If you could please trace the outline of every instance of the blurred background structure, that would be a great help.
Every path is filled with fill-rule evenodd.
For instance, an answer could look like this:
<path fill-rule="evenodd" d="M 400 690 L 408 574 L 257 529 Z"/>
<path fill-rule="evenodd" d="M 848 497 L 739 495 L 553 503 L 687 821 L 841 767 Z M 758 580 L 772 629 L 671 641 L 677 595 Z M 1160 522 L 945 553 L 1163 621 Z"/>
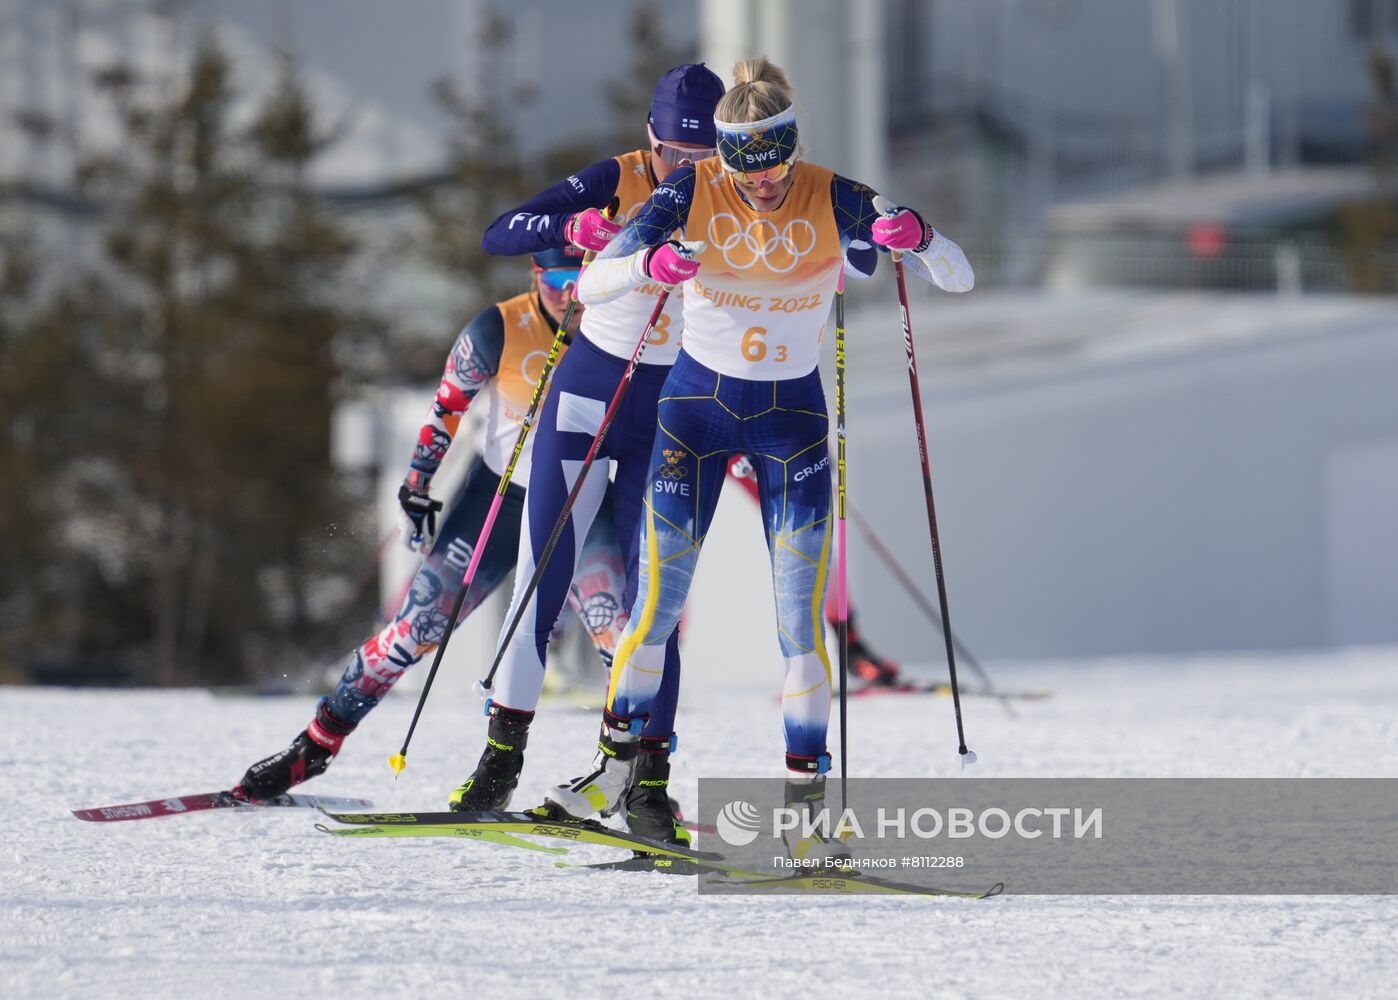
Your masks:
<path fill-rule="evenodd" d="M 569 4 L 559 0 L 339 0 L 0 0 L 0 681 L 244 684 L 299 678 L 364 638 L 411 568 L 389 534 L 395 491 L 452 337 L 477 310 L 527 285 L 527 264 L 484 256 L 479 234 L 497 213 L 587 162 L 642 145 L 651 84 L 667 66 L 701 58 L 726 79 L 736 59 L 766 53 L 793 77 L 808 155 L 918 208 L 968 251 L 978 290 L 957 300 L 915 290 L 913 306 L 954 626 L 982 658 L 1054 658 L 1207 650 L 1283 650 L 1398 641 L 1398 0 L 668 0 L 664 3 Z M 851 290 L 851 498 L 925 589 L 933 587 L 891 281 L 884 272 Z M 775 656 L 766 561 L 754 512 L 725 499 L 695 587 L 686 643 L 696 663 Z M 854 531 L 853 580 L 871 637 L 898 658 L 929 662 L 940 641 Z M 480 656 L 497 624 L 482 614 L 457 653 Z"/>

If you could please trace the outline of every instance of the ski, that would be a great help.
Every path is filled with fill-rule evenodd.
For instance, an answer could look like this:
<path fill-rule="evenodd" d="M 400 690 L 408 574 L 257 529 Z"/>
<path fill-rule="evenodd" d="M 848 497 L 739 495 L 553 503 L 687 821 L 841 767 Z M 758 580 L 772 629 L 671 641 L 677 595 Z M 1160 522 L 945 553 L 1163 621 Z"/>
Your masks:
<path fill-rule="evenodd" d="M 552 816 L 541 808 L 526 812 L 484 811 L 418 813 L 345 813 L 322 809 L 325 815 L 339 823 L 380 828 L 377 836 L 459 836 L 456 830 L 478 830 L 549 838 L 626 849 L 646 854 L 697 860 L 722 860 L 720 855 L 692 850 L 651 840 L 589 820 L 561 819 Z M 431 828 L 433 833 L 413 832 Z"/>
<path fill-rule="evenodd" d="M 716 875 L 723 881 L 762 889 L 987 898 L 1004 889 L 1000 882 L 985 891 L 967 891 L 918 886 L 875 877 L 845 873 L 776 875 L 739 868 L 726 863 L 722 855 L 656 842 L 588 820 L 556 819 L 541 809 L 528 812 L 338 813 L 323 809 L 326 816 L 347 825 L 338 830 L 318 823 L 317 830 L 339 836 L 394 837 L 424 836 L 465 838 L 540 849 L 538 845 L 522 844 L 520 836 L 534 836 L 636 851 L 636 856 L 618 861 L 581 865 L 557 861 L 557 867 L 578 870 L 645 871 L 684 875 Z M 550 853 L 566 853 L 566 849 L 543 848 Z"/>
<path fill-rule="evenodd" d="M 718 880 L 721 884 L 732 884 L 762 891 L 797 890 L 849 894 L 914 895 L 975 899 L 990 898 L 1003 893 L 1004 884 L 998 881 L 984 891 L 946 889 L 898 882 L 871 875 L 837 874 L 800 874 L 756 879 L 744 877 Z"/>
<path fill-rule="evenodd" d="M 333 828 L 318 824 L 316 829 L 326 833 L 339 836 L 365 836 L 380 837 L 403 836 L 462 836 L 557 853 L 567 853 L 567 848 L 545 848 L 510 834 L 487 831 L 477 827 L 444 824 L 439 826 L 423 825 L 352 826 Z M 711 834 L 716 833 L 717 827 L 681 819 L 681 825 L 690 831 Z M 460 817 L 461 813 L 451 813 L 452 817 Z"/>
<path fill-rule="evenodd" d="M 872 685 L 851 690 L 849 697 L 867 697 L 906 694 L 928 694 L 951 695 L 951 685 L 946 682 L 919 682 L 888 685 Z M 1044 700 L 1052 697 L 1053 692 L 1046 690 L 1005 691 L 981 689 L 964 689 L 960 692 L 962 697 L 980 697 L 996 699 L 1021 700 Z"/>
<path fill-rule="evenodd" d="M 252 801 L 237 797 L 230 791 L 220 791 L 71 811 L 78 819 L 91 822 L 111 822 L 157 818 L 213 809 L 278 807 L 287 808 L 324 808 L 340 809 L 369 807 L 373 802 L 363 799 L 297 794 L 284 794 L 273 799 Z"/>
<path fill-rule="evenodd" d="M 801 873 L 790 875 L 775 875 L 736 868 L 720 862 L 651 856 L 638 856 L 617 861 L 578 865 L 555 861 L 557 867 L 578 870 L 649 872 L 674 875 L 715 875 L 714 883 L 748 886 L 763 890 L 787 890 L 852 893 L 940 896 L 981 899 L 996 895 L 1003 891 L 1003 883 L 996 883 L 985 891 L 971 891 L 922 886 L 894 881 L 877 876 L 848 873 L 837 870 L 820 874 Z"/>
<path fill-rule="evenodd" d="M 732 871 L 716 865 L 683 858 L 649 855 L 637 855 L 625 859 L 599 863 L 577 864 L 559 861 L 555 863 L 556 867 L 577 870 L 644 872 L 691 876 L 719 871 Z"/>
<path fill-rule="evenodd" d="M 451 827 L 411 826 L 397 829 L 378 826 L 349 826 L 334 828 L 318 823 L 314 826 L 320 832 L 341 837 L 372 837 L 443 836 L 464 838 L 557 855 L 569 853 L 567 847 L 553 847 L 536 843 L 510 833 L 469 827 Z"/>

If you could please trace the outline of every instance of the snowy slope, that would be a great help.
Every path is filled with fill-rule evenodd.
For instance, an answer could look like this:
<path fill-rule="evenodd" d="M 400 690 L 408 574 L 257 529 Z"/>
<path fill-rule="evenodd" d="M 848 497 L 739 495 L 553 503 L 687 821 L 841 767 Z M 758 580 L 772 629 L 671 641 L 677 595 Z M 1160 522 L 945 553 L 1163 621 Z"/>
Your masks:
<path fill-rule="evenodd" d="M 0 994 L 6 997 L 189 996 L 536 996 L 568 984 L 670 995 L 1225 996 L 1388 996 L 1398 973 L 1398 898 L 1003 898 L 987 901 L 829 897 L 700 898 L 692 880 L 658 875 L 558 872 L 545 855 L 450 840 L 339 841 L 315 832 L 311 816 L 296 811 L 216 812 L 122 824 L 81 824 L 67 810 L 228 786 L 252 760 L 282 746 L 308 719 L 313 700 L 218 698 L 202 692 L 81 692 L 0 688 L 0 776 L 10 820 L 0 858 Z M 1398 651 L 1369 651 L 1302 658 L 1230 658 L 991 667 L 1003 687 L 1052 687 L 1054 700 L 1020 705 L 1017 719 L 985 700 L 968 701 L 964 715 L 983 776 L 1398 776 Z M 329 773 L 306 790 L 369 797 L 383 808 L 437 808 L 474 762 L 485 725 L 464 676 L 450 676 L 429 705 L 403 776 L 395 783 L 386 762 L 405 729 L 413 701 L 396 696 L 369 718 Z M 765 694 L 759 678 L 728 707 L 701 681 L 687 686 L 675 766 L 678 797 L 692 808 L 697 775 L 751 776 L 778 773 L 781 745 L 773 678 Z M 957 767 L 947 698 L 860 699 L 851 704 L 852 774 L 953 774 Z M 542 711 L 529 749 L 522 803 L 585 764 L 595 716 L 557 707 Z M 577 860 L 613 856 L 574 850 Z"/>

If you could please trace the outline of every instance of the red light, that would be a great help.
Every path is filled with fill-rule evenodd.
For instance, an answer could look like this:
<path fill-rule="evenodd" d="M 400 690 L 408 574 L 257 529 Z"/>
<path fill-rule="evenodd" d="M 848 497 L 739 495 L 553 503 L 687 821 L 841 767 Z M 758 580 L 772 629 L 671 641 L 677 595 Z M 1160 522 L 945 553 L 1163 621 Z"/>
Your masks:
<path fill-rule="evenodd" d="M 1190 252 L 1194 257 L 1218 257 L 1225 251 L 1227 241 L 1224 227 L 1216 223 L 1199 223 L 1189 229 L 1187 240 Z"/>

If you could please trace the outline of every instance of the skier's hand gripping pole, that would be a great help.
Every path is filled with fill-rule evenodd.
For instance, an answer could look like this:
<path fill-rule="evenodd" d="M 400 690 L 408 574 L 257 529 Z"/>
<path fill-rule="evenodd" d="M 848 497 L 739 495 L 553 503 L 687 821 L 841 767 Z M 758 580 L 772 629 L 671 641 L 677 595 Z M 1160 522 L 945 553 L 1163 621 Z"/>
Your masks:
<path fill-rule="evenodd" d="M 953 702 L 958 742 L 958 753 L 963 767 L 976 762 L 976 754 L 967 747 L 964 731 L 955 656 L 937 524 L 915 352 L 911 328 L 902 252 L 896 249 L 892 253 L 901 314 L 903 336 L 908 367 L 916 436 L 919 450 L 930 535 Z M 902 212 L 881 197 L 875 196 L 874 207 L 886 219 L 896 219 Z"/>
<path fill-rule="evenodd" d="M 406 766 L 406 754 L 425 703 L 492 532 L 494 524 L 565 342 L 568 338 L 568 328 L 578 303 L 577 292 L 574 288 L 541 371 L 531 402 L 521 424 L 510 460 L 502 476 L 478 537 L 460 587 L 449 615 L 445 630 L 437 650 L 400 750 L 388 759 L 397 777 Z M 619 208 L 619 199 L 613 198 L 605 213 L 608 220 L 614 217 Z M 584 255 L 583 268 L 593 259 L 595 253 L 590 251 Z"/>
<path fill-rule="evenodd" d="M 649 338 L 665 307 L 672 288 L 667 287 L 661 293 L 614 393 L 546 544 L 538 557 L 535 569 L 517 605 L 507 629 L 500 640 L 494 660 L 485 678 L 475 684 L 475 690 L 483 698 L 489 697 L 495 675 L 555 550 L 607 432 L 629 387 Z M 705 249 L 706 243 L 687 241 L 669 244 L 680 256 L 691 260 Z"/>

